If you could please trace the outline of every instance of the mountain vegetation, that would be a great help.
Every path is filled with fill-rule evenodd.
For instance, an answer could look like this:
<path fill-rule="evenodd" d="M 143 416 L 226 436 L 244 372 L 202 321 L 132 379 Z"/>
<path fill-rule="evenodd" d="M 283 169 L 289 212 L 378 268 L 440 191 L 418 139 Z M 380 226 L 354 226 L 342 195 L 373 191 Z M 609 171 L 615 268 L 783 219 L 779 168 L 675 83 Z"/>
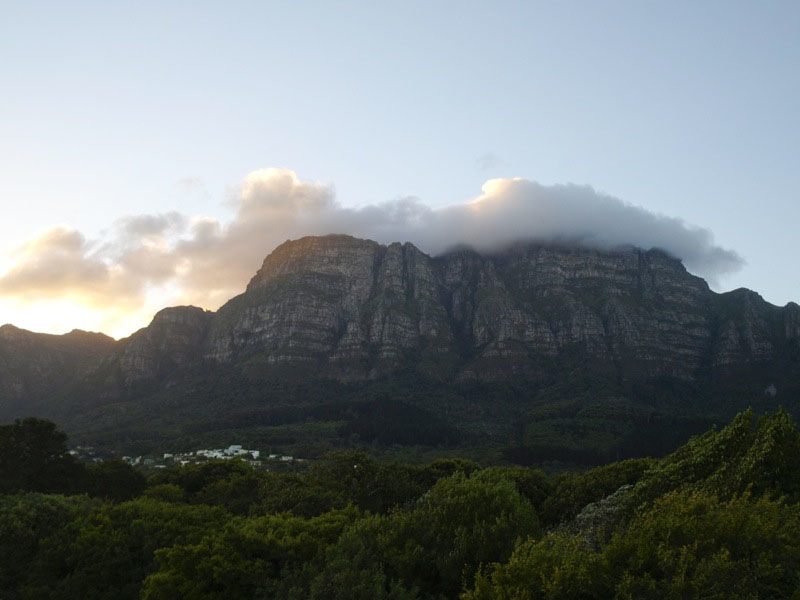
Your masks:
<path fill-rule="evenodd" d="M 64 435 L 48 422 L 29 418 L 0 428 L 0 596 L 11 600 L 52 598 L 173 600 L 300 599 L 490 599 L 791 598 L 800 595 L 800 435 L 792 417 L 782 411 L 760 417 L 747 410 L 725 427 L 706 431 L 663 458 L 626 460 L 587 470 L 554 474 L 519 466 L 482 467 L 465 459 L 440 459 L 424 464 L 379 460 L 357 451 L 333 453 L 293 472 L 257 471 L 239 461 L 216 461 L 155 472 L 146 477 L 125 464 L 99 463 L 86 467 L 68 454 Z"/>

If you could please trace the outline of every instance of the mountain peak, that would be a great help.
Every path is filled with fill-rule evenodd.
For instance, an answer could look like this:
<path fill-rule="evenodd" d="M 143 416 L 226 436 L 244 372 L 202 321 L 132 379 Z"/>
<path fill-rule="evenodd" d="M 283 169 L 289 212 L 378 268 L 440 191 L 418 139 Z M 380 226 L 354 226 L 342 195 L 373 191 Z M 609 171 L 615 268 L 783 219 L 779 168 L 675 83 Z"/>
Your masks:
<path fill-rule="evenodd" d="M 0 327 L 0 338 L 4 338 L 8 339 L 13 338 L 19 339 L 24 338 L 28 339 L 51 340 L 55 341 L 60 340 L 68 340 L 93 341 L 101 343 L 112 343 L 115 341 L 109 336 L 99 332 L 91 332 L 79 329 L 75 329 L 63 334 L 58 334 L 40 333 L 17 327 L 11 324 L 5 324 Z"/>
<path fill-rule="evenodd" d="M 357 264 L 362 265 L 372 259 L 384 246 L 374 241 L 340 234 L 332 234 L 323 236 L 308 236 L 294 240 L 288 240 L 277 247 L 265 258 L 260 269 L 251 280 L 247 287 L 248 291 L 257 288 L 276 278 L 289 273 L 304 272 L 322 274 L 340 274 L 349 270 Z"/>
<path fill-rule="evenodd" d="M 172 323 L 192 321 L 203 320 L 213 315 L 213 311 L 209 311 L 202 308 L 190 305 L 168 307 L 160 310 L 155 314 L 151 322 L 151 326 L 163 323 Z"/>

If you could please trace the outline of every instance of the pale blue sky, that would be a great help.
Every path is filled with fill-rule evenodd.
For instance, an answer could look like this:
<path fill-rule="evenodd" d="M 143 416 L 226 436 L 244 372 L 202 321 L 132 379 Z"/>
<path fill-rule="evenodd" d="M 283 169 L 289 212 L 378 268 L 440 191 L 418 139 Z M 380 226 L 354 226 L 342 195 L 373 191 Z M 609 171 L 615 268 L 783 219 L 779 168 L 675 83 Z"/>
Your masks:
<path fill-rule="evenodd" d="M 123 215 L 171 210 L 226 218 L 229 192 L 249 172 L 262 167 L 287 167 L 304 179 L 332 183 L 343 205 L 360 205 L 414 195 L 433 207 L 475 198 L 487 178 L 520 176 L 546 184 L 583 183 L 628 202 L 711 229 L 718 244 L 741 253 L 748 265 L 721 281 L 721 289 L 749 286 L 777 304 L 800 299 L 800 240 L 800 2 L 284 2 L 46 2 L 1 0 L 0 5 L 0 200 L 5 211 L 0 226 L 0 256 L 46 227 L 66 223 L 93 238 Z"/>

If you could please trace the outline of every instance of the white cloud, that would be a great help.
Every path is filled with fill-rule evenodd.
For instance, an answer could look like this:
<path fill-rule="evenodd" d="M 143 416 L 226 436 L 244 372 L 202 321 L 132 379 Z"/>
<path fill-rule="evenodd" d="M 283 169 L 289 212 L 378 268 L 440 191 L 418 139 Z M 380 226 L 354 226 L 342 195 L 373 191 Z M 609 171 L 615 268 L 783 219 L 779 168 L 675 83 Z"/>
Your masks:
<path fill-rule="evenodd" d="M 54 228 L 24 244 L 12 257 L 13 267 L 0 277 L 0 297 L 55 300 L 71 297 L 100 311 L 124 306 L 141 315 L 144 324 L 148 297 L 168 298 L 175 303 L 192 303 L 213 309 L 243 289 L 266 255 L 282 241 L 308 235 L 345 233 L 382 242 L 410 241 L 428 253 L 437 254 L 464 242 L 482 251 L 492 251 L 517 241 L 568 241 L 601 248 L 630 244 L 646 248 L 658 247 L 683 260 L 689 269 L 712 281 L 739 268 L 744 262 L 736 253 L 718 246 L 709 230 L 689 225 L 680 219 L 659 215 L 598 192 L 587 186 L 568 185 L 546 186 L 521 178 L 487 180 L 478 197 L 459 204 L 433 210 L 416 198 L 407 198 L 351 209 L 338 203 L 332 186 L 300 180 L 294 172 L 283 169 L 263 169 L 250 173 L 239 187 L 232 202 L 234 213 L 227 223 L 206 217 L 189 217 L 175 213 L 128 216 L 117 221 L 102 240 L 89 241 L 79 232 L 66 228 Z"/>

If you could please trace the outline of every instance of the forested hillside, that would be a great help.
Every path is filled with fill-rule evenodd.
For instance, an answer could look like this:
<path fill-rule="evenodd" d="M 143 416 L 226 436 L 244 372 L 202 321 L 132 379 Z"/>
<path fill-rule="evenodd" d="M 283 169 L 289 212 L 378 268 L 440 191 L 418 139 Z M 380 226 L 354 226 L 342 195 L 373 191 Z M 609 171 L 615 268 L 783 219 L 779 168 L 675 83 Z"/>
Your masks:
<path fill-rule="evenodd" d="M 294 471 L 257 471 L 238 461 L 214 462 L 144 474 L 118 462 L 80 464 L 66 452 L 65 437 L 48 422 L 31 419 L 0 427 L 0 595 L 4 599 L 268 599 L 407 599 L 440 598 L 486 599 L 791 598 L 800 592 L 800 433 L 790 417 L 781 411 L 757 419 L 750 411 L 739 414 L 728 426 L 702 434 L 664 458 L 627 460 L 584 471 L 555 474 L 517 466 L 481 466 L 470 461 L 441 459 L 423 465 L 380 461 L 358 452 L 334 453 Z"/>

